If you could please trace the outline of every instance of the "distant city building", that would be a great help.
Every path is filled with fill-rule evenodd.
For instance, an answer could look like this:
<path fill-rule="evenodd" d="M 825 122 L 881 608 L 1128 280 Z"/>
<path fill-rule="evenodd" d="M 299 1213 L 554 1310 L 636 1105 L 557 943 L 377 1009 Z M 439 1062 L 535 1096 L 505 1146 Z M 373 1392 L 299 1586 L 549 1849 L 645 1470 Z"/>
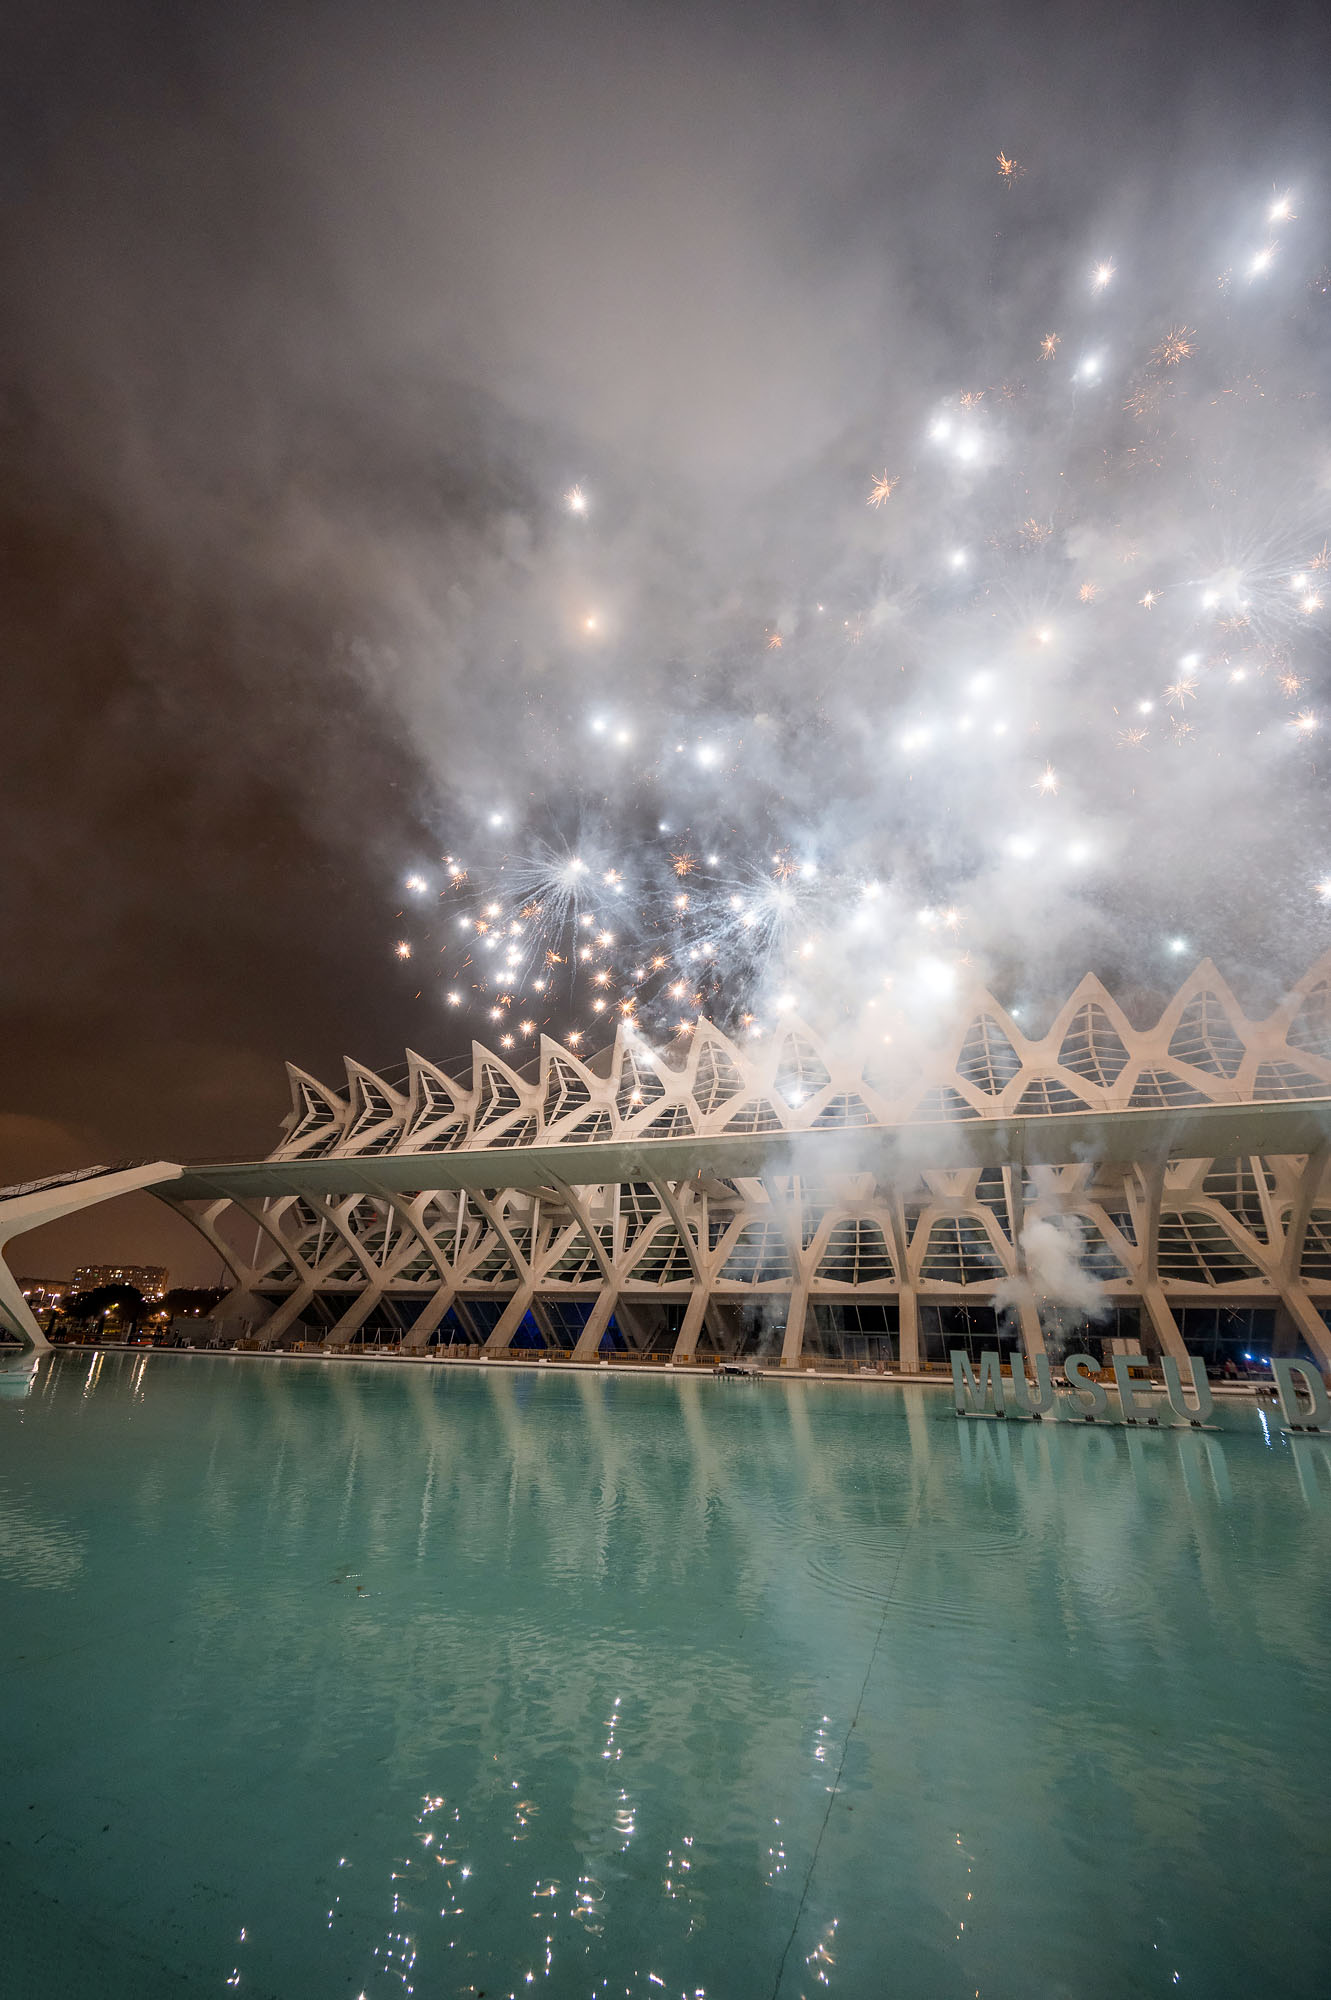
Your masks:
<path fill-rule="evenodd" d="M 80 1266 L 74 1273 L 68 1289 L 74 1292 L 84 1292 L 106 1285 L 127 1285 L 135 1287 L 149 1300 L 159 1299 L 166 1291 L 170 1274 L 166 1267 L 144 1265 L 108 1266 Z"/>
<path fill-rule="evenodd" d="M 72 1288 L 70 1279 L 46 1280 L 34 1278 L 20 1278 L 19 1284 L 25 1298 L 34 1313 L 40 1314 L 59 1307 Z"/>

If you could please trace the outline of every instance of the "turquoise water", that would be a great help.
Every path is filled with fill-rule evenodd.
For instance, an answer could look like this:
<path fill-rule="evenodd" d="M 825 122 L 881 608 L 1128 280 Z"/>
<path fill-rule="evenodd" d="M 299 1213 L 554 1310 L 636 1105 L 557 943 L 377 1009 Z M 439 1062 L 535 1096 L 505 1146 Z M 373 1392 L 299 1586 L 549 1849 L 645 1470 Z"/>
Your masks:
<path fill-rule="evenodd" d="M 1331 1439 L 1287 1440 L 1248 1403 L 1221 1413 L 1215 1434 L 958 1422 L 939 1391 L 509 1370 L 87 1354 L 53 1357 L 0 1401 L 0 1906 L 6 1992 L 22 1997 L 447 1995 L 922 1996 L 1320 1995 L 1326 1991 L 1331 1843 Z"/>

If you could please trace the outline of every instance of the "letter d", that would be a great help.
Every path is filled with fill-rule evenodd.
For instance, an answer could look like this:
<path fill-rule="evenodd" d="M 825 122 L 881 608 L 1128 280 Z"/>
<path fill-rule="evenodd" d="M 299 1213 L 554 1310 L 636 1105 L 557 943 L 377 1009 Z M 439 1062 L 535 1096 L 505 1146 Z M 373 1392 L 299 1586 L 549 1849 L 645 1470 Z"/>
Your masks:
<path fill-rule="evenodd" d="M 1327 1423 L 1331 1411 L 1322 1377 L 1315 1363 L 1284 1357 L 1273 1357 L 1271 1363 L 1276 1379 L 1279 1398 L 1286 1421 L 1292 1429 L 1317 1430 Z M 1309 1408 L 1305 1411 L 1301 1405 L 1294 1380 L 1295 1374 L 1300 1378 L 1309 1399 Z"/>

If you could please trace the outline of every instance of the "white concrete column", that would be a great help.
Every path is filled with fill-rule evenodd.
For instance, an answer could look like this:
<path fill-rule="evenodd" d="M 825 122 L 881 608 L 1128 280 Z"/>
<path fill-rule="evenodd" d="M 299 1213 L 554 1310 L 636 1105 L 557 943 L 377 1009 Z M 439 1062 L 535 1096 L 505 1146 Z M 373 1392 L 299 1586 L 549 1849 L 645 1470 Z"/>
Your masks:
<path fill-rule="evenodd" d="M 903 1284 L 899 1288 L 899 1317 L 898 1366 L 905 1373 L 919 1373 L 920 1357 L 917 1295 L 913 1287 Z"/>
<path fill-rule="evenodd" d="M 1046 1356 L 1047 1350 L 1030 1281 L 1022 1242 L 1025 1225 L 1024 1171 L 1020 1166 L 1005 1166 L 1002 1170 L 1004 1193 L 1012 1235 L 1012 1245 L 1015 1274 L 1020 1287 L 1017 1309 L 1022 1350 L 1026 1359 L 1033 1362 L 1037 1357 Z"/>
<path fill-rule="evenodd" d="M 910 1232 L 907 1226 L 904 1198 L 899 1189 L 891 1194 L 887 1204 L 893 1261 L 897 1283 L 899 1321 L 897 1366 L 902 1372 L 915 1373 L 919 1371 L 918 1299 L 910 1278 Z"/>
<path fill-rule="evenodd" d="M 1026 1359 L 1032 1361 L 1047 1354 L 1046 1345 L 1037 1309 L 1031 1298 L 1021 1298 L 1018 1304 L 1019 1323 L 1022 1349 Z"/>
<path fill-rule="evenodd" d="M 507 1350 L 531 1303 L 534 1288 L 530 1283 L 519 1287 L 512 1295 L 508 1304 L 484 1345 L 484 1351 L 488 1354 L 498 1354 Z"/>
<path fill-rule="evenodd" d="M 1280 1276 L 1293 1289 L 1301 1289 L 1300 1280 L 1301 1265 L 1308 1224 L 1327 1166 L 1329 1148 L 1324 1144 L 1309 1154 L 1299 1181 L 1295 1199 L 1285 1229 L 1280 1258 Z"/>
<path fill-rule="evenodd" d="M 797 1368 L 802 1354 L 808 1306 L 808 1286 L 806 1280 L 797 1278 L 792 1285 L 781 1353 L 781 1367 Z"/>
<path fill-rule="evenodd" d="M 587 1321 L 573 1351 L 573 1359 L 580 1361 L 593 1360 L 598 1357 L 601 1340 L 611 1317 L 616 1303 L 616 1294 L 607 1286 L 598 1293 Z"/>
<path fill-rule="evenodd" d="M 17 1281 L 0 1254 L 0 1320 L 7 1322 L 18 1337 L 28 1342 L 35 1351 L 44 1352 L 50 1345 L 40 1324 L 31 1310 Z"/>
<path fill-rule="evenodd" d="M 429 1337 L 446 1317 L 455 1295 L 451 1288 L 441 1283 L 425 1304 L 420 1315 L 403 1337 L 403 1347 L 420 1348 L 428 1345 Z"/>
<path fill-rule="evenodd" d="M 736 1351 L 727 1344 L 731 1336 L 731 1329 L 727 1323 L 720 1302 L 709 1294 L 706 1315 L 706 1323 L 711 1333 L 718 1355 L 730 1354 Z M 736 1306 L 737 1302 L 732 1294 L 729 1303 Z"/>
<path fill-rule="evenodd" d="M 672 1363 L 692 1360 L 703 1324 L 709 1298 L 707 1287 L 698 1283 L 690 1294 L 684 1318 L 672 1354 Z"/>
<path fill-rule="evenodd" d="M 555 1323 L 549 1309 L 549 1301 L 534 1295 L 529 1309 L 546 1342 L 547 1352 L 558 1353 L 562 1351 L 562 1343 L 557 1336 Z"/>
<path fill-rule="evenodd" d="M 1310 1349 L 1324 1375 L 1331 1369 L 1331 1338 L 1326 1323 L 1301 1284 L 1281 1284 L 1280 1295 L 1282 1303 Z"/>
<path fill-rule="evenodd" d="M 353 1333 L 358 1330 L 372 1309 L 383 1298 L 383 1287 L 368 1280 L 365 1288 L 353 1298 L 347 1309 L 329 1330 L 325 1337 L 326 1343 L 336 1346 L 344 1346 L 348 1344 Z"/>
<path fill-rule="evenodd" d="M 1144 1283 L 1141 1288 L 1141 1303 L 1145 1306 L 1163 1353 L 1172 1356 L 1181 1363 L 1187 1363 L 1188 1351 L 1169 1303 L 1158 1283 Z"/>
<path fill-rule="evenodd" d="M 280 1340 L 297 1318 L 304 1307 L 314 1297 L 316 1288 L 313 1282 L 306 1280 L 300 1282 L 290 1294 L 274 1308 L 269 1316 L 255 1331 L 262 1344 L 270 1347 Z"/>

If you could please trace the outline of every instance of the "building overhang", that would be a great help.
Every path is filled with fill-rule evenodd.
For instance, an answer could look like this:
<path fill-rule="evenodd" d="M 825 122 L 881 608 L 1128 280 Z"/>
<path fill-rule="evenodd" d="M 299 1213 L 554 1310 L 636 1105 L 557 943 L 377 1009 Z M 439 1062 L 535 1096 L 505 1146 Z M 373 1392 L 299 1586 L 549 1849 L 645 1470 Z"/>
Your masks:
<path fill-rule="evenodd" d="M 299 1193 L 324 1198 L 467 1189 L 554 1189 L 631 1182 L 731 1181 L 792 1175 L 818 1180 L 859 1173 L 897 1184 L 925 1169 L 950 1170 L 995 1166 L 1145 1163 L 1159 1159 L 1305 1155 L 1331 1143 L 1331 1097 L 1290 1101 L 1006 1117 L 778 1133 L 759 1136 L 697 1136 L 429 1153 L 398 1153 L 188 1165 L 147 1186 L 149 1191 L 173 1202 L 227 1199 L 243 1202 Z"/>

